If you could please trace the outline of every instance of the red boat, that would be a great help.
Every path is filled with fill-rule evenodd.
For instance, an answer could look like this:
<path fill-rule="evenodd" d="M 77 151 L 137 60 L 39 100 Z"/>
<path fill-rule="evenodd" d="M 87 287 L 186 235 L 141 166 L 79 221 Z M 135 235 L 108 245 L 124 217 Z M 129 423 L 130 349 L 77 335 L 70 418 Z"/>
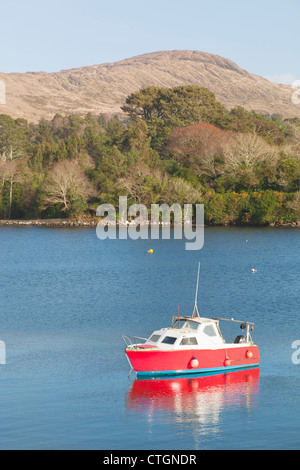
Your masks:
<path fill-rule="evenodd" d="M 172 318 L 172 323 L 171 327 L 154 331 L 148 339 L 122 335 L 126 345 L 125 352 L 131 367 L 130 374 L 133 369 L 138 377 L 179 375 L 186 374 L 212 373 L 240 369 L 258 367 L 260 359 L 258 346 L 253 343 L 251 336 L 254 323 L 232 319 L 215 318 L 211 319 L 200 317 L 197 305 L 197 296 L 200 265 L 199 266 L 194 310 L 191 317 L 177 316 Z M 233 342 L 225 342 L 220 329 L 220 321 L 228 321 L 234 323 L 239 323 L 241 328 L 246 334 L 236 336 Z"/>

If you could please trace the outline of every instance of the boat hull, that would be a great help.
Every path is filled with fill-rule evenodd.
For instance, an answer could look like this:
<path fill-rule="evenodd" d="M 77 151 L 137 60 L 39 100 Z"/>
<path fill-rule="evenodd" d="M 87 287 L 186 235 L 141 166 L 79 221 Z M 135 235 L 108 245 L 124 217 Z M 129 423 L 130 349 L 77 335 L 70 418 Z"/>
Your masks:
<path fill-rule="evenodd" d="M 133 349 L 127 348 L 125 351 L 132 366 L 138 377 L 145 376 L 152 376 L 183 375 L 192 374 L 221 372 L 243 368 L 258 367 L 260 359 L 258 346 L 246 346 L 244 347 L 230 347 L 211 350 L 188 349 L 184 350 L 170 350 L 150 349 Z"/>

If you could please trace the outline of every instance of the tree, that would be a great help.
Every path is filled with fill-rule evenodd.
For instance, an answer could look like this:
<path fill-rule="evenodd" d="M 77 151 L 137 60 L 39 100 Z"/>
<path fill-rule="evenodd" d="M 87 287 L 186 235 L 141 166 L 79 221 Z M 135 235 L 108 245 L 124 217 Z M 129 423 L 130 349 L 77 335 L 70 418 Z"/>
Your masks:
<path fill-rule="evenodd" d="M 300 216 L 300 191 L 297 191 L 294 195 L 293 199 L 288 204 L 287 202 L 287 207 L 291 209 L 294 213 L 297 219 L 298 218 L 299 220 Z"/>
<path fill-rule="evenodd" d="M 251 115 L 246 109 L 240 106 L 233 108 L 229 113 L 230 122 L 229 127 L 232 130 L 236 132 L 241 132 L 245 133 L 254 132 L 255 130 L 255 124 L 252 122 Z"/>
<path fill-rule="evenodd" d="M 125 105 L 121 108 L 133 119 L 143 119 L 148 125 L 149 130 L 154 148 L 162 152 L 165 145 L 175 127 L 184 127 L 200 121 L 208 122 L 223 127 L 228 120 L 225 107 L 217 101 L 214 94 L 206 88 L 189 85 L 170 88 L 149 87 L 134 93 L 127 97 Z"/>
<path fill-rule="evenodd" d="M 42 196 L 43 209 L 56 205 L 57 205 L 62 212 L 70 212 L 73 204 L 80 200 L 85 205 L 90 197 L 95 194 L 94 189 L 91 183 L 85 175 L 77 160 L 62 160 L 53 166 L 43 187 L 43 198 Z"/>
<path fill-rule="evenodd" d="M 249 133 L 247 134 L 237 134 L 225 145 L 223 151 L 224 151 L 225 165 L 227 171 L 232 171 L 243 165 L 244 167 L 252 168 L 264 160 L 278 160 L 278 156 L 279 154 L 278 149 L 269 145 L 260 137 L 253 133 Z"/>
<path fill-rule="evenodd" d="M 151 171 L 142 161 L 131 167 L 126 175 L 118 179 L 115 188 L 131 198 L 134 203 L 143 204 L 149 207 L 151 203 L 156 203 L 160 198 L 164 190 L 164 187 L 167 183 L 167 179 L 163 176 L 159 170 Z"/>
<path fill-rule="evenodd" d="M 170 178 L 168 182 L 165 186 L 165 189 L 162 195 L 163 202 L 169 205 L 176 203 L 182 206 L 185 204 L 195 204 L 200 203 L 202 197 L 202 193 L 200 189 L 195 188 L 188 182 L 180 178 Z"/>
<path fill-rule="evenodd" d="M 215 178 L 223 172 L 223 166 L 222 162 L 223 154 L 223 148 L 230 138 L 230 134 L 222 130 L 211 124 L 201 122 L 182 129 L 175 129 L 168 144 L 169 150 L 179 164 L 185 167 L 193 169 L 200 178 L 203 174 L 210 178 Z"/>
<path fill-rule="evenodd" d="M 149 130 L 147 124 L 143 121 L 139 120 L 139 121 L 130 123 L 125 133 L 124 131 L 121 147 L 124 152 L 127 152 L 128 158 L 128 162 L 132 164 L 138 161 L 141 161 L 149 166 L 154 168 L 159 166 L 160 158 L 156 151 L 151 148 L 151 137 L 149 137 Z"/>
<path fill-rule="evenodd" d="M 2 115 L 0 118 L 0 171 L 2 178 L 2 192 L 6 182 L 8 182 L 9 188 L 9 204 L 8 217 L 11 218 L 13 197 L 13 189 L 15 184 L 22 181 L 23 177 L 22 169 L 25 167 L 25 133 L 23 123 L 19 124 L 7 115 Z"/>
<path fill-rule="evenodd" d="M 278 183 L 281 188 L 288 192 L 295 192 L 299 190 L 300 186 L 300 159 L 294 157 L 283 155 L 279 161 L 278 170 Z"/>
<path fill-rule="evenodd" d="M 215 100 L 215 96 L 212 92 L 205 88 L 191 85 L 187 86 L 182 86 L 171 88 L 148 87 L 132 94 L 126 100 L 126 104 L 121 108 L 134 119 L 140 117 L 144 120 L 149 123 L 155 118 L 163 119 L 171 124 L 183 124 L 187 125 L 195 122 L 204 121 L 209 122 L 225 117 L 226 113 L 225 107 Z"/>

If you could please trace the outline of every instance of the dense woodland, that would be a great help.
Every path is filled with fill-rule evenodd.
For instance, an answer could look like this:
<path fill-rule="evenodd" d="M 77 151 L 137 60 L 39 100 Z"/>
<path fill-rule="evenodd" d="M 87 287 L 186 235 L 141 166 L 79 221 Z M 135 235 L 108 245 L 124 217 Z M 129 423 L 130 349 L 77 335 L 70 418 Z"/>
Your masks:
<path fill-rule="evenodd" d="M 7 115 L 0 115 L 0 219 L 60 218 L 71 217 L 93 217 L 98 204 L 106 202 L 118 206 L 119 195 L 127 195 L 129 203 L 138 202 L 150 207 L 151 203 L 180 203 L 204 203 L 206 224 L 253 224 L 260 225 L 292 223 L 300 219 L 300 118 L 284 119 L 280 116 L 264 116 L 238 107 L 228 111 L 215 98 L 213 93 L 204 88 L 186 86 L 169 89 L 150 87 L 130 95 L 123 106 L 124 118 L 88 115 L 84 118 L 76 115 L 65 116 L 57 115 L 50 121 L 42 120 L 36 125 L 21 119 L 13 119 Z"/>

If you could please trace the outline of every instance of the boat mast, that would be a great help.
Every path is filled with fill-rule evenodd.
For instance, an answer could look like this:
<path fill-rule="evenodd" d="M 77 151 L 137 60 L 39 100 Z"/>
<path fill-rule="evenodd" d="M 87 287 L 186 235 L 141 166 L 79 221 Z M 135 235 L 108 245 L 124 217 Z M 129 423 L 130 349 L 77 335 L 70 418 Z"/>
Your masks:
<path fill-rule="evenodd" d="M 198 316 L 200 319 L 200 316 L 197 305 L 198 292 L 199 282 L 200 267 L 200 263 L 199 261 L 198 268 L 197 283 L 196 287 L 195 302 L 192 318 L 194 318 Z"/>

